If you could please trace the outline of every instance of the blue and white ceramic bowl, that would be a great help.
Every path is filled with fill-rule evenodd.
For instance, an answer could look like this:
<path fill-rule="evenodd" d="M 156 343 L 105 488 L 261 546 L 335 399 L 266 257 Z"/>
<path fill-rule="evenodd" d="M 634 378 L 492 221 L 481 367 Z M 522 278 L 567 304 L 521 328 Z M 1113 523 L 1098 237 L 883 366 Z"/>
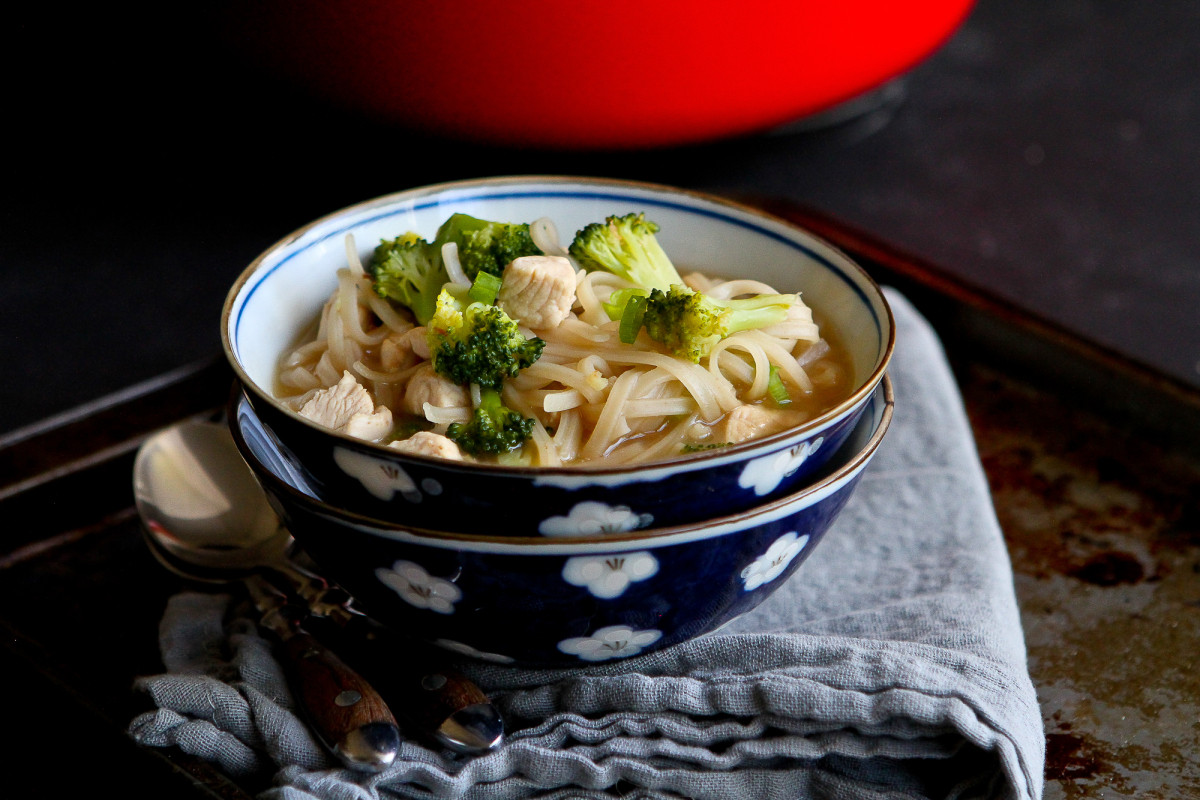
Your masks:
<path fill-rule="evenodd" d="M 695 524 L 622 533 L 547 538 L 444 533 L 379 522 L 319 501 L 305 484 L 304 472 L 276 446 L 244 396 L 234 401 L 230 419 L 235 441 L 298 542 L 326 574 L 352 593 L 372 615 L 396 629 L 473 658 L 532 666 L 576 666 L 629 657 L 679 643 L 715 629 L 758 605 L 796 571 L 822 538 L 847 501 L 889 427 L 894 399 L 887 377 L 869 399 L 856 427 L 816 478 L 799 491 L 753 509 Z"/>
<path fill-rule="evenodd" d="M 520 177 L 477 180 L 420 188 L 373 200 L 332 214 L 287 236 L 252 263 L 232 287 L 223 310 L 222 331 L 224 350 L 260 419 L 305 468 L 310 482 L 331 505 L 383 520 L 448 531 L 562 535 L 598 530 L 621 531 L 700 521 L 757 506 L 803 487 L 846 438 L 883 375 L 892 353 L 895 326 L 881 289 L 858 265 L 829 245 L 792 224 L 759 211 L 718 198 L 664 186 L 584 178 Z M 336 270 L 345 263 L 345 236 L 352 233 L 365 261 L 378 241 L 411 229 L 429 237 L 453 211 L 498 220 L 529 221 L 549 215 L 565 239 L 586 224 L 616 213 L 643 212 L 662 226 L 658 237 L 680 268 L 761 280 L 784 292 L 801 291 L 824 330 L 833 330 L 849 353 L 855 388 L 841 404 L 798 428 L 752 442 L 647 465 L 612 468 L 532 468 L 470 464 L 408 454 L 330 431 L 299 416 L 272 397 L 279 359 L 310 326 L 336 285 Z"/>

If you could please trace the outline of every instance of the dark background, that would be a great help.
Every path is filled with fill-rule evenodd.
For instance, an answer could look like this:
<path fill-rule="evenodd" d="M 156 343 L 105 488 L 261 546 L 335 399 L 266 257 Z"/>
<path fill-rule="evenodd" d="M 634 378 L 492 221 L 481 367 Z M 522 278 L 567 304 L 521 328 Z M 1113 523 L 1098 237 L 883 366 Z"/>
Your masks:
<path fill-rule="evenodd" d="M 227 286 L 257 253 L 306 221 L 354 202 L 429 182 L 502 174 L 561 173 L 631 178 L 737 195 L 765 195 L 790 199 L 863 229 L 982 288 L 1192 385 L 1200 385 L 1200 165 L 1195 157 L 1200 128 L 1200 4 L 1189 2 L 982 0 L 948 45 L 902 79 L 836 113 L 771 133 L 708 145 L 639 153 L 558 153 L 499 150 L 422 139 L 325 105 L 251 69 L 219 42 L 206 15 L 123 18 L 107 9 L 18 11 L 5 27 L 5 153 L 0 214 L 0 436 L 219 351 L 218 318 Z"/>

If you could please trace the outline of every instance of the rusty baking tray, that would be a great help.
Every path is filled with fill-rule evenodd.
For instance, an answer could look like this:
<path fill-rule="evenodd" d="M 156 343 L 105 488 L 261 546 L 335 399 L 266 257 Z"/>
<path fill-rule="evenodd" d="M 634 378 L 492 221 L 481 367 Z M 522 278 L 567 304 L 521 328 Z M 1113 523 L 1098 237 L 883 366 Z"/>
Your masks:
<path fill-rule="evenodd" d="M 1200 676 L 1192 664 L 1200 639 L 1200 398 L 1195 390 L 956 280 L 951 274 L 814 212 L 760 200 L 762 207 L 806 225 L 860 261 L 879 282 L 900 288 L 939 329 L 958 376 L 1010 550 L 1034 679 L 1047 725 L 1047 798 L 1100 798 L 1112 792 L 1149 799 L 1200 796 Z M 130 689 L 135 677 L 160 671 L 155 635 L 165 600 L 182 586 L 155 563 L 142 543 L 133 507 L 130 473 L 135 450 L 147 434 L 183 418 L 217 416 L 228 395 L 233 375 L 219 355 L 0 439 L 0 672 L 9 688 L 4 717 L 18 736 L 0 752 L 9 775 L 38 775 L 39 795 L 54 797 L 102 787 L 126 797 L 248 798 L 267 787 L 237 784 L 209 765 L 176 752 L 138 748 L 125 735 L 126 724 L 147 702 Z"/>

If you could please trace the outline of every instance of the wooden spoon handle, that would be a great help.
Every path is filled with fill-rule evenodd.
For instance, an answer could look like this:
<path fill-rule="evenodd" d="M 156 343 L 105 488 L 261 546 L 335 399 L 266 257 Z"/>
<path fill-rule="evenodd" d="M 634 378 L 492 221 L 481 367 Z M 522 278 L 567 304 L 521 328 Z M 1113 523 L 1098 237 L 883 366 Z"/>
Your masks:
<path fill-rule="evenodd" d="M 347 767 L 362 771 L 380 771 L 392 763 L 396 756 L 401 740 L 397 724 L 389 708 L 371 684 L 306 631 L 297 629 L 281 644 L 293 693 L 304 714 L 320 739 Z"/>
<path fill-rule="evenodd" d="M 369 678 L 390 701 L 407 733 L 462 753 L 477 754 L 496 748 L 503 740 L 504 722 L 499 710 L 477 684 L 454 668 L 438 649 L 401 635 L 365 616 L 354 614 L 323 619 L 332 624 L 329 630 L 321 629 L 324 638 L 357 662 Z"/>

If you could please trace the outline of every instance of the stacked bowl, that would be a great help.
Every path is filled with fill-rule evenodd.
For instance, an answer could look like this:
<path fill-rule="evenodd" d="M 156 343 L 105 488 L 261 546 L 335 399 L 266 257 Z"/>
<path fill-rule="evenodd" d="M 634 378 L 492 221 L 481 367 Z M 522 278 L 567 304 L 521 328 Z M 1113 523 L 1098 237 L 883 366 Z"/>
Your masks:
<path fill-rule="evenodd" d="M 704 635 L 756 606 L 797 570 L 840 512 L 888 429 L 894 399 L 885 373 L 894 342 L 894 325 L 883 293 L 861 268 L 835 249 L 790 223 L 723 199 L 663 186 L 610 180 L 541 176 L 485 179 L 419 188 L 363 203 L 322 218 L 279 241 L 246 269 L 229 293 L 222 319 L 223 344 L 238 381 L 229 416 L 234 438 L 294 537 L 324 572 L 349 590 L 374 617 L 403 632 L 475 658 L 532 666 L 569 666 L 630 657 Z M 751 278 L 803 296 L 845 351 L 852 388 L 839 404 L 795 427 L 747 442 L 647 463 L 609 467 L 545 467 L 465 462 L 409 453 L 336 432 L 298 414 L 275 396 L 280 360 L 311 328 L 337 284 L 336 272 L 347 260 L 347 235 L 366 261 L 377 243 L 411 230 L 428 237 L 455 211 L 490 220 L 527 221 L 549 216 L 566 232 L 612 215 L 643 213 L 660 225 L 659 239 L 675 263 L 728 278 Z"/>

